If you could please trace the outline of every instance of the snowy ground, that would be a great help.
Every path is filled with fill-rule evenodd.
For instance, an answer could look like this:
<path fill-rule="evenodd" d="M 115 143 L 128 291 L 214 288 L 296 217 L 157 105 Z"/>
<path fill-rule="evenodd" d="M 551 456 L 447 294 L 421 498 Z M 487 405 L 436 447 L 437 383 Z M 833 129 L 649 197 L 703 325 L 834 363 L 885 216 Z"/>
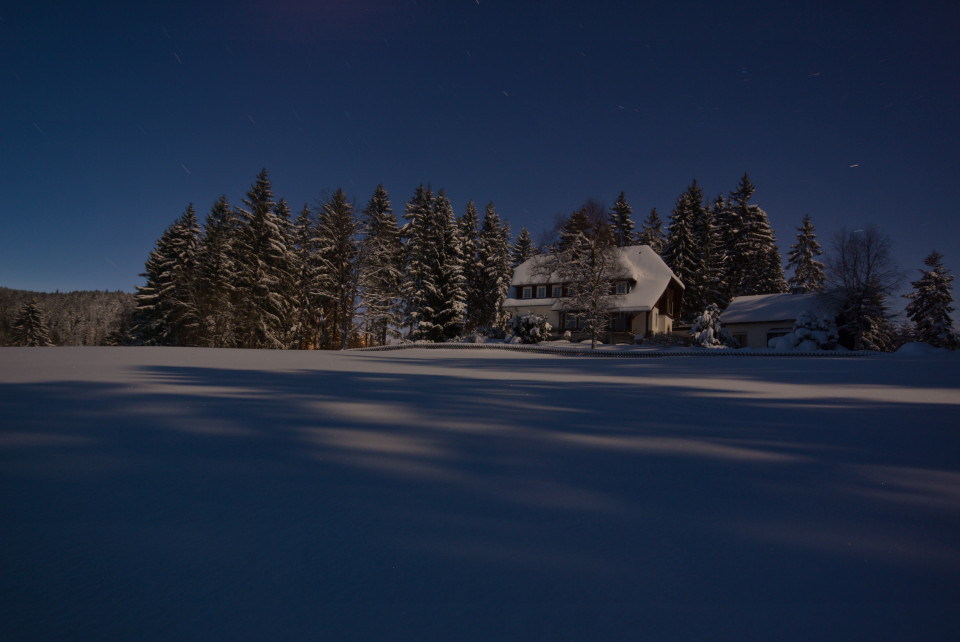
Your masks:
<path fill-rule="evenodd" d="M 829 359 L 740 357 L 601 360 L 503 352 L 415 350 L 345 354 L 148 348 L 2 348 L 0 358 L 0 634 L 3 640 L 343 639 L 376 640 L 957 639 L 960 615 L 960 358 L 934 353 Z"/>

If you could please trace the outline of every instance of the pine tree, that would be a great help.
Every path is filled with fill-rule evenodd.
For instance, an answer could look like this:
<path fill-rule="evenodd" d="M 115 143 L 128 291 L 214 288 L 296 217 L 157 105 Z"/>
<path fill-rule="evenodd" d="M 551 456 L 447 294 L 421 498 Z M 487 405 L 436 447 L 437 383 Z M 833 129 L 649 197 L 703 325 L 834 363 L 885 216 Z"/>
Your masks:
<path fill-rule="evenodd" d="M 466 281 L 463 271 L 463 262 L 458 228 L 451 204 L 441 188 L 434 199 L 432 213 L 432 234 L 434 241 L 430 255 L 431 262 L 428 267 L 433 273 L 433 288 L 428 293 L 426 309 L 428 313 L 421 319 L 420 328 L 423 338 L 436 341 L 453 338 L 462 333 L 466 293 Z"/>
<path fill-rule="evenodd" d="M 788 258 L 788 265 L 793 268 L 794 273 L 788 283 L 791 292 L 795 293 L 818 292 L 823 290 L 825 281 L 824 264 L 815 258 L 824 253 L 816 239 L 815 230 L 809 216 L 805 214 L 801 226 L 798 230 L 797 241 L 791 248 Z"/>
<path fill-rule="evenodd" d="M 685 283 L 683 320 L 693 321 L 699 313 L 706 309 L 708 302 L 709 281 L 711 276 L 707 263 L 712 260 L 712 251 L 716 244 L 714 227 L 711 213 L 705 205 L 702 189 L 695 179 L 687 189 L 690 212 L 689 217 L 693 242 L 689 256 L 689 272 Z"/>
<path fill-rule="evenodd" d="M 167 228 L 156 242 L 145 263 L 145 271 L 139 275 L 145 279 L 144 285 L 135 286 L 135 298 L 136 304 L 131 332 L 130 342 L 136 345 L 161 345 L 165 343 L 167 328 L 165 321 L 166 302 L 162 294 L 168 287 L 171 277 L 170 266 L 174 260 L 170 246 L 172 226 Z"/>
<path fill-rule="evenodd" d="M 172 249 L 174 253 L 173 275 L 172 286 L 168 294 L 171 308 L 169 322 L 173 325 L 174 344 L 188 346 L 198 345 L 200 330 L 200 320 L 197 302 L 198 270 L 198 253 L 200 237 L 200 227 L 193 207 L 191 203 L 174 226 L 175 233 L 172 239 Z"/>
<path fill-rule="evenodd" d="M 54 345 L 50 339 L 49 330 L 44 320 L 42 311 L 37 301 L 30 301 L 23 305 L 12 325 L 12 338 L 15 346 L 46 347 Z"/>
<path fill-rule="evenodd" d="M 463 271 L 465 282 L 465 330 L 469 332 L 474 330 L 480 323 L 479 319 L 484 297 L 484 267 L 478 259 L 480 218 L 475 205 L 472 200 L 467 203 L 464 215 L 458 220 L 458 231 L 461 244 L 461 252 L 463 263 Z"/>
<path fill-rule="evenodd" d="M 940 347 L 956 349 L 960 343 L 957 334 L 953 328 L 953 321 L 950 314 L 953 310 L 952 283 L 955 277 L 942 265 L 942 255 L 934 249 L 924 260 L 924 265 L 929 269 L 921 269 L 921 278 L 911 283 L 914 291 L 903 296 L 911 300 L 906 309 L 908 318 L 914 322 L 916 340 Z"/>
<path fill-rule="evenodd" d="M 206 219 L 198 253 L 198 312 L 200 319 L 200 345 L 211 347 L 234 347 L 237 343 L 234 333 L 233 317 L 237 299 L 235 283 L 237 279 L 236 264 L 236 250 L 239 222 L 226 197 L 222 195 L 214 204 Z"/>
<path fill-rule="evenodd" d="M 695 281 L 700 267 L 700 254 L 694 230 L 698 208 L 702 208 L 702 193 L 694 180 L 692 185 L 679 196 L 672 213 L 668 231 L 667 242 L 663 257 L 664 261 L 687 288 Z M 683 307 L 694 314 L 698 312 L 696 302 L 692 303 L 685 301 Z"/>
<path fill-rule="evenodd" d="M 725 248 L 725 261 L 728 267 L 728 284 L 727 300 L 735 296 L 780 293 L 787 291 L 780 254 L 767 214 L 756 205 L 749 202 L 756 190 L 748 175 L 744 174 L 735 192 L 731 193 L 730 204 L 721 219 L 720 226 Z"/>
<path fill-rule="evenodd" d="M 723 244 L 724 238 L 720 224 L 727 202 L 723 195 L 719 194 L 714 200 L 708 214 L 709 218 L 707 238 L 704 242 L 703 253 L 705 269 L 704 286 L 705 290 L 704 295 L 706 305 L 715 304 L 722 309 L 729 303 L 726 298 L 727 286 L 727 269 L 725 248 Z"/>
<path fill-rule="evenodd" d="M 401 231 L 402 236 L 405 240 L 405 269 L 402 290 L 404 317 L 404 325 L 408 327 L 408 337 L 414 340 L 421 339 L 419 325 L 425 314 L 427 292 L 434 288 L 432 280 L 433 275 L 429 268 L 432 237 L 432 212 L 434 197 L 431 189 L 421 184 L 416 190 L 414 196 L 405 205 L 405 223 Z"/>
<path fill-rule="evenodd" d="M 295 259 L 294 264 L 294 284 L 291 302 L 293 313 L 293 324 L 290 343 L 291 347 L 302 350 L 316 348 L 319 343 L 322 305 L 319 299 L 317 236 L 316 224 L 310 207 L 305 203 L 293 224 L 292 233 L 292 245 Z"/>
<path fill-rule="evenodd" d="M 243 200 L 244 207 L 238 210 L 240 225 L 238 239 L 237 270 L 239 307 L 236 320 L 238 343 L 241 347 L 282 349 L 287 346 L 290 323 L 289 285 L 292 281 L 292 265 L 290 231 L 290 221 L 277 212 L 271 185 L 266 169 L 263 168 Z"/>
<path fill-rule="evenodd" d="M 200 338 L 200 319 L 198 307 L 198 262 L 199 228 L 194 209 L 191 203 L 180 218 L 165 230 L 145 264 L 146 285 L 137 287 L 135 321 L 132 338 L 134 342 L 149 345 L 197 345 Z"/>
<path fill-rule="evenodd" d="M 577 247 L 585 245 L 584 238 L 589 238 L 592 234 L 591 230 L 594 228 L 594 223 L 589 217 L 585 207 L 581 207 L 574 211 L 561 228 L 558 249 L 560 252 L 564 252 L 577 249 Z"/>
<path fill-rule="evenodd" d="M 510 263 L 512 269 L 529 259 L 537 253 L 527 228 L 523 227 L 517 237 L 512 247 L 510 255 Z"/>
<path fill-rule="evenodd" d="M 330 313 L 327 319 L 329 331 L 325 333 L 328 339 L 325 348 L 342 350 L 347 348 L 354 330 L 354 316 L 359 283 L 359 271 L 360 265 L 358 239 L 359 225 L 351 205 L 342 189 L 338 189 L 318 212 L 316 244 L 318 263 L 318 279 L 320 296 L 328 301 Z"/>
<path fill-rule="evenodd" d="M 615 244 L 619 247 L 623 247 L 633 245 L 634 241 L 634 233 L 633 235 L 634 224 L 631 218 L 632 209 L 625 199 L 625 193 L 622 191 L 611 209 L 609 221 Z"/>
<path fill-rule="evenodd" d="M 477 258 L 477 262 L 482 268 L 480 307 L 477 317 L 478 326 L 497 329 L 501 329 L 506 320 L 501 307 L 507 296 L 512 276 L 512 269 L 510 262 L 509 226 L 502 222 L 491 201 L 486 207 L 481 229 Z"/>
<path fill-rule="evenodd" d="M 363 212 L 363 223 L 364 239 L 361 252 L 362 264 L 360 289 L 361 305 L 363 309 L 367 336 L 374 345 L 385 345 L 389 336 L 397 336 L 401 324 L 400 291 L 403 280 L 403 248 L 399 227 L 386 190 L 379 184 Z"/>
<path fill-rule="evenodd" d="M 663 230 L 663 225 L 656 208 L 653 208 L 643 223 L 641 231 L 637 234 L 637 243 L 643 245 L 647 245 L 659 255 L 663 255 L 666 245 L 666 236 Z"/>

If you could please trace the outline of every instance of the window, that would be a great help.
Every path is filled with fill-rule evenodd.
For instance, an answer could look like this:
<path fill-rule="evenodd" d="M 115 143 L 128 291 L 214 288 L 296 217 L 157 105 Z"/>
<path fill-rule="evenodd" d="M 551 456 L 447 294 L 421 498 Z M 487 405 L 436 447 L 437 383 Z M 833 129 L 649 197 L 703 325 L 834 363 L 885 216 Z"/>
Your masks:
<path fill-rule="evenodd" d="M 537 286 L 537 295 L 536 293 L 537 298 L 546 298 L 547 287 L 544 285 L 541 285 Z"/>
<path fill-rule="evenodd" d="M 748 347 L 748 337 L 747 333 L 736 333 L 732 335 L 734 340 L 738 343 L 740 347 Z"/>
<path fill-rule="evenodd" d="M 622 312 L 618 312 L 610 316 L 610 330 L 617 332 L 623 332 L 628 330 L 628 318 L 626 313 Z"/>
<path fill-rule="evenodd" d="M 522 289 L 522 298 L 524 299 L 528 299 L 532 298 L 532 287 L 530 286 L 524 286 Z"/>
<path fill-rule="evenodd" d="M 674 311 L 674 301 L 672 296 L 668 293 L 667 300 L 667 314 L 673 317 Z"/>
<path fill-rule="evenodd" d="M 616 294 L 620 295 L 627 294 L 627 282 L 616 282 Z"/>
<path fill-rule="evenodd" d="M 560 298 L 563 296 L 562 289 L 563 291 L 562 285 L 552 285 L 552 297 L 556 298 Z"/>
<path fill-rule="evenodd" d="M 565 313 L 565 321 L 564 325 L 565 329 L 569 330 L 573 330 L 577 329 L 578 323 L 578 315 L 571 313 Z"/>

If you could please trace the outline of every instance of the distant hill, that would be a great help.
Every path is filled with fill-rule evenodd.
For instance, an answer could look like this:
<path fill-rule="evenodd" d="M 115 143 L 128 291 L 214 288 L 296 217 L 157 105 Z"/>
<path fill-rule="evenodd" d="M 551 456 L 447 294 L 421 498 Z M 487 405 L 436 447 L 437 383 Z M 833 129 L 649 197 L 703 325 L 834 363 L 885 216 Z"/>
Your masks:
<path fill-rule="evenodd" d="M 127 292 L 83 291 L 47 293 L 18 290 L 0 287 L 0 345 L 12 345 L 12 325 L 23 305 L 31 300 L 37 302 L 42 309 L 44 321 L 49 329 L 51 341 L 57 346 L 90 346 L 123 343 L 135 305 L 133 295 Z"/>

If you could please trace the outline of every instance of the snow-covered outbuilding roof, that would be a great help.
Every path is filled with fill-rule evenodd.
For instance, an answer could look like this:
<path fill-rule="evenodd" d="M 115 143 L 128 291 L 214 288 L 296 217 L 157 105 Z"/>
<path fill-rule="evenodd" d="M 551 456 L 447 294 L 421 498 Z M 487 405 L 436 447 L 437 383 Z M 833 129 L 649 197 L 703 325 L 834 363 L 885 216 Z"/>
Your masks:
<path fill-rule="evenodd" d="M 621 270 L 617 280 L 632 282 L 627 294 L 611 296 L 609 301 L 611 309 L 623 311 L 647 311 L 652 310 L 672 280 L 681 290 L 685 286 L 654 250 L 645 244 L 619 248 L 619 259 Z M 562 279 L 556 274 L 544 274 L 536 268 L 545 257 L 541 256 L 529 259 L 515 268 L 511 285 L 515 287 L 542 284 L 560 284 Z M 505 308 L 549 306 L 553 309 L 560 309 L 562 300 L 553 298 L 525 299 L 509 298 L 502 304 Z"/>
<path fill-rule="evenodd" d="M 774 294 L 743 296 L 735 297 L 720 317 L 722 324 L 794 321 L 806 310 L 821 315 L 829 313 L 833 307 L 829 298 L 821 293 L 788 294 Z"/>

